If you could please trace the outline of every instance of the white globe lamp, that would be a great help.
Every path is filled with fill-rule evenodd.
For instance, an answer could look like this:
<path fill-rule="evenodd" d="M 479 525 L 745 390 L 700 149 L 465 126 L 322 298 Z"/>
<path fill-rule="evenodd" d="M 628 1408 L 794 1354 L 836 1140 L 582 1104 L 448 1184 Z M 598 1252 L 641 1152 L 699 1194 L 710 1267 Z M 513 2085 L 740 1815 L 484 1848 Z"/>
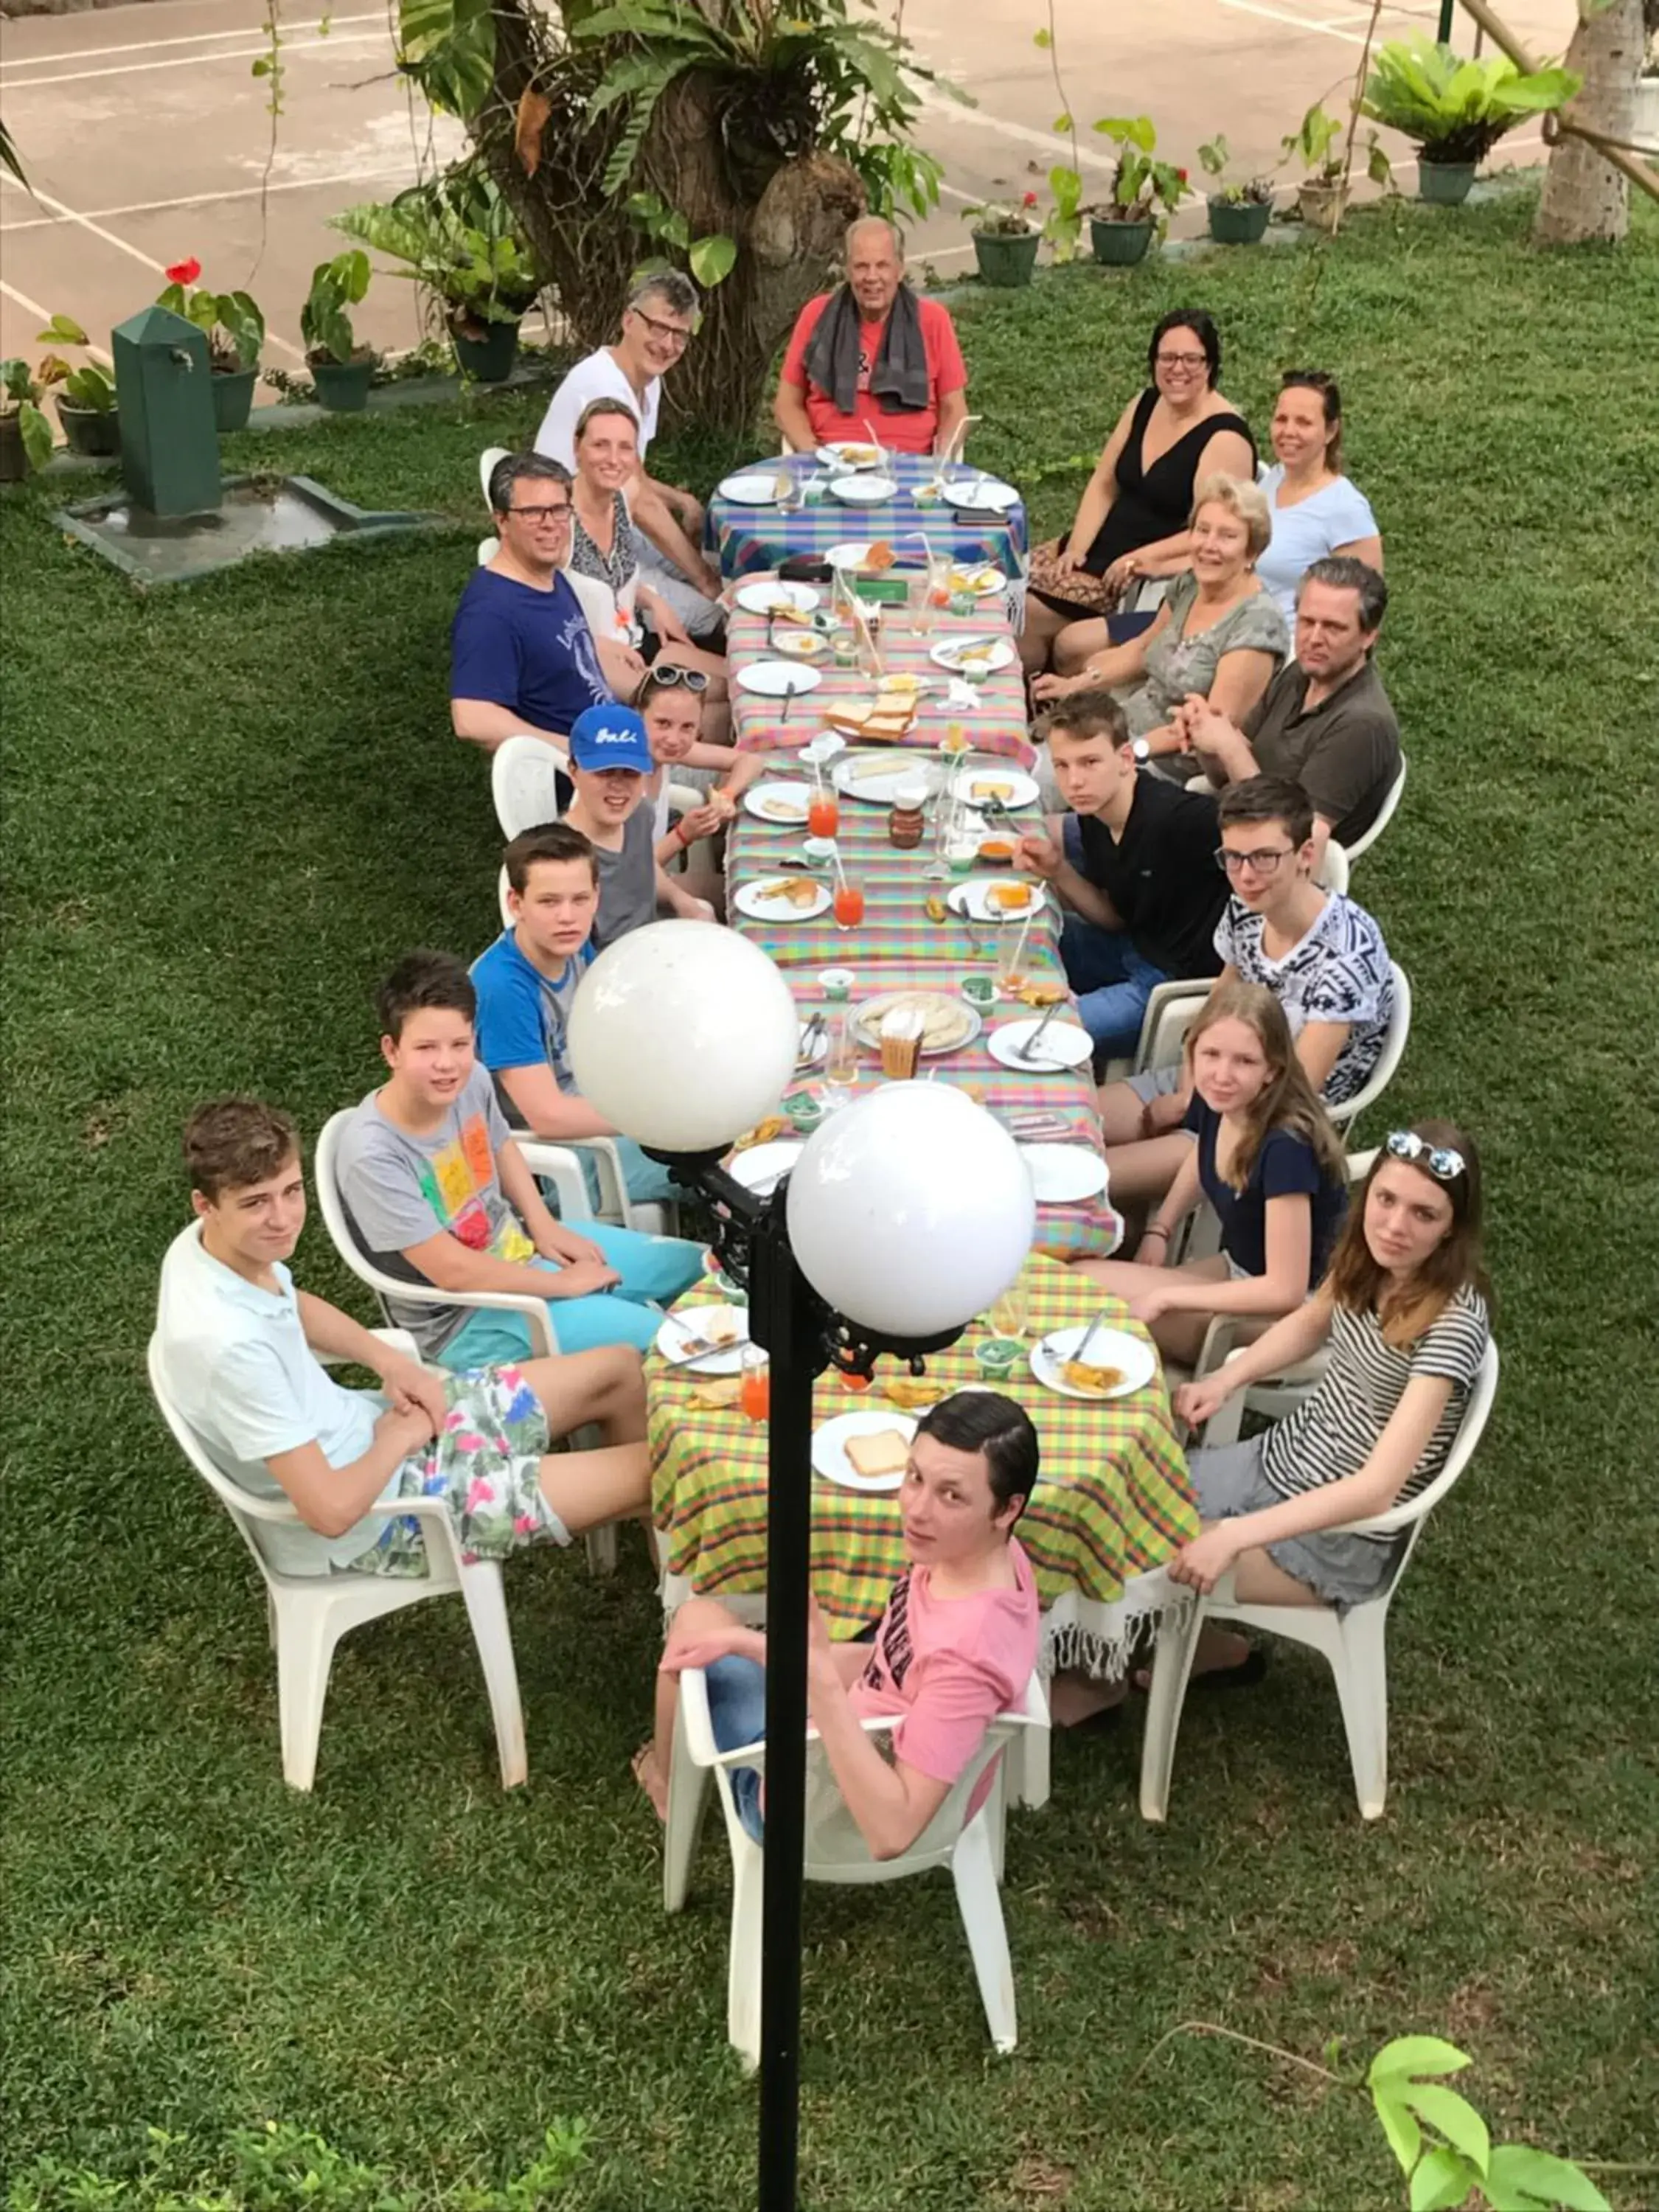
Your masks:
<path fill-rule="evenodd" d="M 716 923 L 676 920 L 652 924 L 623 936 L 598 956 L 580 984 L 568 1015 L 568 1043 L 574 1083 L 586 1101 L 628 1136 L 658 1151 L 692 1154 L 720 1149 L 775 1107 L 793 1075 L 800 1032 L 794 1001 L 781 973 L 764 953 L 742 936 Z"/>
<path fill-rule="evenodd" d="M 929 1082 L 890 1084 L 831 1117 L 810 1139 L 787 1182 L 787 1221 L 793 1255 L 806 1279 L 832 1309 L 861 1328 L 888 1336 L 921 1338 L 966 1324 L 1013 1281 L 1031 1246 L 1036 1208 L 1030 1174 L 1013 1139 L 999 1121 L 958 1091 Z"/>

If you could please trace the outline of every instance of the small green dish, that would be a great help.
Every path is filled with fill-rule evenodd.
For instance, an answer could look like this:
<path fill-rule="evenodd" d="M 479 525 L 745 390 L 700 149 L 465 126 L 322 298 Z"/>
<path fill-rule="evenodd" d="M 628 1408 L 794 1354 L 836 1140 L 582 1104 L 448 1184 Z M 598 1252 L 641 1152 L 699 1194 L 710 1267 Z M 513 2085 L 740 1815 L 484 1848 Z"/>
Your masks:
<path fill-rule="evenodd" d="M 970 975 L 960 984 L 960 994 L 967 1003 L 982 1014 L 988 1013 L 994 1005 L 997 995 L 995 979 L 984 975 Z"/>
<path fill-rule="evenodd" d="M 1026 1358 L 1026 1346 L 1018 1339 L 994 1337 L 988 1340 L 977 1347 L 976 1358 L 981 1372 L 988 1378 L 1006 1380 Z"/>
<path fill-rule="evenodd" d="M 824 1119 L 824 1109 L 821 1101 L 808 1091 L 793 1095 L 783 1101 L 784 1110 L 796 1130 L 803 1135 L 811 1134 Z"/>

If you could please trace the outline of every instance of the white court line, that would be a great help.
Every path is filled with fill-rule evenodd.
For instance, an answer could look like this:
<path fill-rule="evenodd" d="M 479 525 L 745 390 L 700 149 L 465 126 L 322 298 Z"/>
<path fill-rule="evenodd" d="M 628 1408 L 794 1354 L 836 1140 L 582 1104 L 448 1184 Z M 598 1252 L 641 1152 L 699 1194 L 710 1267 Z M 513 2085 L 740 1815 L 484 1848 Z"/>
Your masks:
<path fill-rule="evenodd" d="M 10 299 L 31 315 L 39 318 L 43 324 L 49 323 L 52 319 L 50 312 L 7 282 L 0 279 L 0 293 Z M 113 368 L 112 356 L 101 347 L 89 343 L 82 349 L 108 368 Z"/>
<path fill-rule="evenodd" d="M 259 198 L 266 187 L 255 185 L 228 191 L 217 191 L 161 200 L 91 210 L 78 216 L 69 215 L 28 218 L 15 223 L 0 223 L 0 237 L 58 225 L 69 221 L 103 220 L 245 198 Z M 267 190 L 273 194 L 346 183 L 382 181 L 408 175 L 407 163 L 391 168 L 380 168 L 271 182 Z"/>
<path fill-rule="evenodd" d="M 0 58 L 0 71 L 46 66 L 62 62 L 80 62 L 117 54 L 205 43 L 209 41 L 251 36 L 259 27 L 242 25 L 232 28 L 145 41 L 86 48 L 78 51 Z M 380 10 L 334 17 L 328 19 L 334 25 L 385 21 Z M 320 29 L 324 18 L 284 27 L 284 44 L 289 37 Z"/>
<path fill-rule="evenodd" d="M 1268 5 L 1260 4 L 1260 0 L 1220 0 L 1220 5 L 1309 33 L 1326 35 L 1358 46 L 1364 46 L 1364 34 L 1340 28 L 1329 23 L 1312 20 Z"/>
<path fill-rule="evenodd" d="M 90 217 L 76 211 L 52 196 L 37 189 L 33 196 L 41 204 L 57 210 L 60 215 L 165 278 L 167 267 L 138 248 L 104 228 Z M 267 342 L 298 360 L 304 360 L 301 349 L 274 333 L 267 332 Z"/>
<path fill-rule="evenodd" d="M 3 88 L 8 100 L 49 86 L 184 67 L 196 68 L 228 60 L 250 61 L 269 52 L 268 43 L 241 49 L 179 57 L 152 62 L 125 64 L 112 68 L 74 71 L 6 82 Z M 354 33 L 345 37 L 302 40 L 283 40 L 282 55 L 391 41 L 391 30 L 384 26 L 380 32 Z"/>
<path fill-rule="evenodd" d="M 988 130 L 999 135 L 1041 149 L 1055 161 L 1070 155 L 1068 140 L 1014 121 L 993 115 L 981 107 L 967 108 L 941 94 L 924 92 L 921 101 L 924 108 L 936 115 L 949 117 L 962 125 Z M 1116 170 L 1115 156 L 1100 156 L 1088 148 L 1079 145 L 1079 167 L 1109 173 Z"/>

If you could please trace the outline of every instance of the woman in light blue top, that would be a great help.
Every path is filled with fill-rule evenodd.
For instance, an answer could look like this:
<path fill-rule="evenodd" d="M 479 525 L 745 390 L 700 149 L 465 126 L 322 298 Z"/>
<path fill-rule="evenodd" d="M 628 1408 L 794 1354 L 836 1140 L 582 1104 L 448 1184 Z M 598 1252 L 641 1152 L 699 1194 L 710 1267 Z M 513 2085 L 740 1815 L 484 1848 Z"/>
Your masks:
<path fill-rule="evenodd" d="M 1374 514 L 1365 497 L 1340 469 L 1341 418 L 1340 393 L 1334 380 L 1322 370 L 1285 372 L 1270 430 L 1275 463 L 1260 479 L 1272 516 L 1272 539 L 1257 561 L 1257 574 L 1290 622 L 1294 620 L 1296 590 L 1305 570 L 1316 560 L 1339 554 L 1355 557 L 1382 571 L 1382 543 Z"/>

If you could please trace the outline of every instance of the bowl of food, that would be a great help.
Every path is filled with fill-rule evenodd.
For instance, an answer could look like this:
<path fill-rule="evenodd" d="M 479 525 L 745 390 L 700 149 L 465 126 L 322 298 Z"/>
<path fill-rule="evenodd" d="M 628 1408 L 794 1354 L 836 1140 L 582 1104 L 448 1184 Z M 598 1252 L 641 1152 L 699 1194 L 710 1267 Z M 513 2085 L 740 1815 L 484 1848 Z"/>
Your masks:
<path fill-rule="evenodd" d="M 1017 855 L 1018 845 L 1015 839 L 1002 832 L 990 832 L 981 838 L 978 849 L 980 860 L 985 864 L 995 866 L 1012 866 Z"/>

